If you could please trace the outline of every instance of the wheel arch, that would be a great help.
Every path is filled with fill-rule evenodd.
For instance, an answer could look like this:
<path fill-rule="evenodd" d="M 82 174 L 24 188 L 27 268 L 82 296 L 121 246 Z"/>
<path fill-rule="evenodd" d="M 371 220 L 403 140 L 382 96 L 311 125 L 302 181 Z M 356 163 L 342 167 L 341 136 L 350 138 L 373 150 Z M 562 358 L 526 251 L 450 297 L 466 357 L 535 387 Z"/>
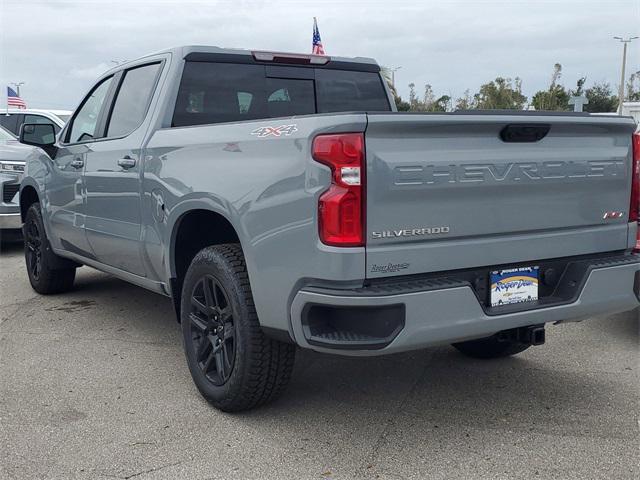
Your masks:
<path fill-rule="evenodd" d="M 169 242 L 169 264 L 171 292 L 178 321 L 180 321 L 180 299 L 183 279 L 192 260 L 199 251 L 208 246 L 230 243 L 238 243 L 242 246 L 242 242 L 237 229 L 225 214 L 210 208 L 199 206 L 185 210 L 180 213 L 172 224 Z"/>
<path fill-rule="evenodd" d="M 40 197 L 38 191 L 36 187 L 30 183 L 22 185 L 20 192 L 19 199 L 21 219 L 24 224 L 26 216 L 28 210 L 31 205 L 40 201 Z"/>

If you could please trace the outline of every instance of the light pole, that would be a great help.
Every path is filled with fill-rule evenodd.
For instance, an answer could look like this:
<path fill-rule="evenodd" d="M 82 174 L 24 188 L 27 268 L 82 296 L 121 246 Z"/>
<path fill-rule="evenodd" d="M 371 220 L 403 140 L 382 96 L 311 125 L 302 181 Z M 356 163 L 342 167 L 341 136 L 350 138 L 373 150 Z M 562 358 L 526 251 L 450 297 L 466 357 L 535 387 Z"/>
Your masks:
<path fill-rule="evenodd" d="M 639 37 L 630 37 L 626 39 L 619 37 L 615 36 L 612 38 L 619 40 L 623 45 L 623 54 L 621 74 L 621 79 L 619 91 L 619 104 L 617 113 L 620 115 L 622 114 L 622 108 L 624 100 L 625 80 L 626 57 L 627 51 L 627 45 L 633 40 Z"/>
<path fill-rule="evenodd" d="M 399 66 L 398 67 L 392 68 L 389 69 L 391 73 L 392 79 L 391 77 L 391 82 L 394 88 L 395 88 L 395 72 L 403 67 Z"/>
<path fill-rule="evenodd" d="M 24 82 L 13 82 L 10 84 L 16 87 L 16 93 L 19 98 L 20 96 L 20 87 L 26 83 Z"/>

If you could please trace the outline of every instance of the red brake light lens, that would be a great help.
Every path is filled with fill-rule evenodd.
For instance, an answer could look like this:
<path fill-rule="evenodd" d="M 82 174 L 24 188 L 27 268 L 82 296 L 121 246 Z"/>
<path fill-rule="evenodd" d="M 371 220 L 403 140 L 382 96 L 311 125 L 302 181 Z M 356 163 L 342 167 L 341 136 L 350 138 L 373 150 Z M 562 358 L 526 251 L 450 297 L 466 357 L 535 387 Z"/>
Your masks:
<path fill-rule="evenodd" d="M 362 133 L 339 134 L 319 135 L 313 140 L 312 155 L 315 160 L 330 167 L 332 174 L 332 183 L 328 190 L 321 195 L 319 201 L 319 233 L 321 241 L 328 245 L 344 247 L 355 247 L 364 246 L 365 197 L 364 192 L 364 137 Z"/>
<path fill-rule="evenodd" d="M 632 186 L 630 212 L 630 222 L 640 222 L 640 133 L 635 133 L 632 138 L 633 150 Z M 640 231 L 639 229 L 635 250 L 640 252 Z"/>

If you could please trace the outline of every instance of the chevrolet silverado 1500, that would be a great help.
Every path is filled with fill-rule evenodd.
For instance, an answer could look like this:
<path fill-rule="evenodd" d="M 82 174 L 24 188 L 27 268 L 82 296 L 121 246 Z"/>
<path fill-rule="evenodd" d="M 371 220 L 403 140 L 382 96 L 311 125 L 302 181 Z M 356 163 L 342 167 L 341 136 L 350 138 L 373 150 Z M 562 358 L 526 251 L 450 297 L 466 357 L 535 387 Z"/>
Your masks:
<path fill-rule="evenodd" d="M 321 352 L 349 355 L 379 355 L 450 343 L 466 355 L 483 358 L 505 357 L 545 341 L 545 323 L 574 321 L 639 306 L 640 262 L 637 254 L 640 146 L 632 118 L 571 113 L 474 111 L 434 114 L 399 113 L 374 60 L 182 46 L 115 67 L 98 80 L 54 142 L 50 125 L 24 124 L 20 140 L 43 150 L 28 160 L 20 196 L 28 277 L 35 291 L 46 294 L 70 290 L 78 266 L 87 265 L 172 298 L 181 325 L 187 362 L 197 388 L 214 406 L 230 412 L 251 408 L 277 397 L 290 379 L 296 345 Z"/>

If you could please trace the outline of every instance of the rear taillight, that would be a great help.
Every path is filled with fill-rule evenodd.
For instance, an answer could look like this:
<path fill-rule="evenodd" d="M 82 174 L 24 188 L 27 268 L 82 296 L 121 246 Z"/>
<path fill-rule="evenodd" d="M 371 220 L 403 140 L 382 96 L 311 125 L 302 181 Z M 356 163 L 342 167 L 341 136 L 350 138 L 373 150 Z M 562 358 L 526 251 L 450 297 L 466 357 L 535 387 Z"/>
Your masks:
<path fill-rule="evenodd" d="M 635 133 L 632 138 L 633 147 L 632 162 L 632 191 L 631 195 L 630 218 L 630 222 L 640 222 L 640 133 Z M 635 250 L 640 252 L 640 229 L 639 227 Z"/>
<path fill-rule="evenodd" d="M 364 137 L 362 133 L 350 133 L 346 134 L 337 134 L 319 135 L 313 140 L 312 155 L 315 160 L 330 167 L 332 174 L 331 186 L 319 197 L 319 233 L 321 241 L 328 245 L 344 247 L 351 247 L 364 246 L 365 197 L 364 172 Z"/>

